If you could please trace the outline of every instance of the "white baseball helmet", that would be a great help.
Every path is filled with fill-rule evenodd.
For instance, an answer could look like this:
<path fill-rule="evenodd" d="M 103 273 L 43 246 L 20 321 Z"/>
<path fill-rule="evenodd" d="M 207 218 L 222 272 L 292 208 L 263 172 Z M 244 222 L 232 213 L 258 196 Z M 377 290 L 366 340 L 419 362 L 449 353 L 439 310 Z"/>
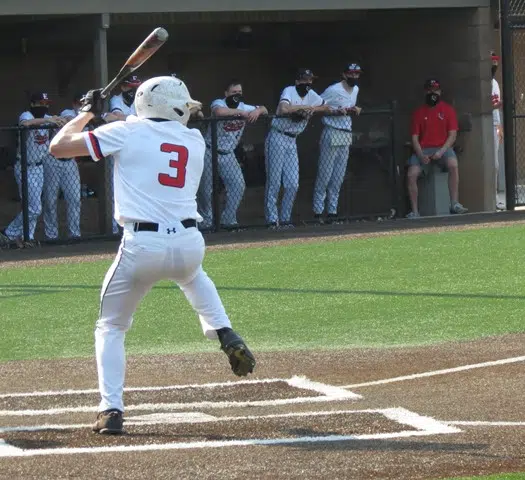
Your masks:
<path fill-rule="evenodd" d="M 135 100 L 135 109 L 139 118 L 160 118 L 170 120 L 174 120 L 186 125 L 190 116 L 191 110 L 202 107 L 201 103 L 192 99 L 184 82 L 176 77 L 170 76 L 162 76 L 152 78 L 141 84 L 136 93 Z"/>

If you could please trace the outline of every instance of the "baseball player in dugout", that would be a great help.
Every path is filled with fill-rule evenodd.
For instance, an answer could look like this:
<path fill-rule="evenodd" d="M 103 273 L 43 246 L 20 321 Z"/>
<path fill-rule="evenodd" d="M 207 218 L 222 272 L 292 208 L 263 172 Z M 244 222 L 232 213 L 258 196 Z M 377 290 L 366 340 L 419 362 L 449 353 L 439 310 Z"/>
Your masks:
<path fill-rule="evenodd" d="M 458 162 L 453 147 L 457 137 L 458 125 L 457 116 L 453 107 L 441 99 L 442 90 L 440 82 L 434 78 L 424 82 L 425 104 L 414 111 L 411 126 L 413 154 L 408 161 L 408 170 L 407 174 L 408 190 L 412 209 L 407 218 L 419 218 L 417 178 L 435 164 L 444 171 L 448 171 L 448 181 L 450 200 L 450 214 L 463 214 L 468 211 L 458 200 L 459 178 Z"/>
<path fill-rule="evenodd" d="M 200 131 L 186 127 L 192 108 L 201 104 L 192 99 L 184 82 L 170 76 L 150 78 L 138 88 L 135 103 L 137 115 L 99 127 L 89 132 L 82 131 L 89 121 L 102 113 L 103 103 L 100 97 L 101 90 L 91 90 L 85 97 L 81 113 L 61 129 L 51 142 L 50 151 L 59 159 L 88 155 L 97 161 L 112 154 L 115 160 L 115 217 L 124 230 L 119 251 L 103 282 L 100 304 L 100 312 L 95 331 L 95 345 L 101 403 L 93 430 L 98 433 L 123 433 L 123 392 L 126 366 L 124 342 L 126 333 L 132 323 L 134 312 L 142 299 L 159 280 L 169 279 L 177 284 L 198 315 L 205 336 L 210 339 L 218 339 L 234 373 L 243 377 L 254 370 L 255 360 L 242 338 L 232 330 L 231 324 L 214 284 L 202 268 L 205 251 L 204 239 L 196 224 L 201 218 L 197 211 L 196 196 L 204 165 L 205 143 Z"/>
<path fill-rule="evenodd" d="M 357 99 L 359 91 L 359 81 L 362 71 L 357 63 L 346 65 L 342 73 L 343 80 L 328 87 L 320 96 L 330 108 L 332 113 L 340 115 L 324 116 L 322 120 L 324 127 L 320 140 L 320 153 L 313 197 L 313 208 L 315 219 L 324 224 L 323 215 L 326 209 L 327 214 L 326 223 L 333 223 L 337 221 L 338 213 L 338 204 L 340 191 L 346 172 L 352 138 L 352 116 L 358 116 L 361 112 L 361 108 L 357 106 Z"/>
<path fill-rule="evenodd" d="M 495 184 L 496 206 L 499 211 L 505 209 L 505 205 L 503 201 L 498 201 L 497 195 L 498 187 L 497 189 L 499 170 L 499 151 L 503 138 L 503 126 L 502 126 L 500 109 L 502 105 L 500 87 L 495 77 L 499 64 L 499 58 L 494 51 L 490 51 L 492 64 L 491 68 L 492 86 L 491 100 L 492 104 L 493 112 L 494 140 L 495 172 L 496 183 Z"/>
<path fill-rule="evenodd" d="M 22 134 L 19 140 L 17 158 L 14 168 L 15 179 L 19 188 L 19 195 L 22 196 L 21 159 L 20 141 L 25 137 L 25 146 L 27 162 L 28 197 L 28 208 L 29 240 L 24 242 L 23 237 L 23 212 L 19 213 L 6 229 L 0 233 L 0 244 L 6 245 L 13 241 L 20 247 L 31 247 L 35 245 L 34 236 L 37 222 L 42 210 L 42 204 L 41 199 L 44 186 L 44 163 L 56 161 L 49 153 L 50 133 L 49 128 L 37 128 L 43 126 L 63 126 L 67 121 L 58 116 L 49 115 L 49 108 L 50 102 L 48 94 L 44 92 L 36 92 L 30 96 L 30 108 L 22 113 L 19 118 L 19 126 L 30 128 Z"/>
<path fill-rule="evenodd" d="M 234 152 L 240 141 L 247 123 L 255 123 L 261 115 L 268 115 L 267 107 L 251 105 L 244 103 L 243 90 L 241 82 L 234 78 L 225 86 L 224 97 L 214 100 L 211 105 L 211 114 L 215 117 L 237 117 L 235 118 L 217 122 L 217 137 L 218 171 L 226 191 L 226 200 L 221 215 L 220 222 L 222 227 L 228 229 L 238 229 L 237 212 L 245 191 L 245 182 L 242 170 Z M 212 203 L 213 185 L 212 162 L 211 123 L 205 135 L 206 147 L 204 170 L 199 191 L 199 209 L 204 219 L 202 228 L 209 228 L 213 226 Z"/>
<path fill-rule="evenodd" d="M 50 156 L 44 162 L 44 171 L 43 206 L 45 234 L 47 239 L 57 239 L 59 232 L 58 228 L 57 207 L 59 192 L 62 191 L 66 205 L 66 209 L 68 233 L 70 238 L 77 238 L 81 236 L 80 227 L 81 194 L 79 169 L 76 160 L 73 158 L 67 161 L 60 161 Z M 82 94 L 76 94 L 72 101 L 72 108 L 63 110 L 59 116 L 66 122 L 74 118 L 78 113 L 81 106 L 81 102 Z"/>
<path fill-rule="evenodd" d="M 312 85 L 315 77 L 311 70 L 302 68 L 297 71 L 295 84 L 285 88 L 282 92 L 277 109 L 277 115 L 288 115 L 287 117 L 275 118 L 272 122 L 265 144 L 266 172 L 267 176 L 266 185 L 265 215 L 268 228 L 273 229 L 294 227 L 291 221 L 292 209 L 299 186 L 299 161 L 296 140 L 306 127 L 311 116 L 317 112 L 321 113 L 330 111 L 324 100 L 313 90 Z M 280 214 L 277 205 L 277 200 L 282 185 L 284 190 Z"/>

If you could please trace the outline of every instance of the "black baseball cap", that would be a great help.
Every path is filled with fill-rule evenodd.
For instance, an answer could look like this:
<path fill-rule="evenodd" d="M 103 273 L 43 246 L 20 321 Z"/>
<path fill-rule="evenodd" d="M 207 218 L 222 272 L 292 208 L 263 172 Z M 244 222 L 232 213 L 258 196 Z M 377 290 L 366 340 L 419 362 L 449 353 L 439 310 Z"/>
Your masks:
<path fill-rule="evenodd" d="M 362 68 L 356 63 L 349 63 L 351 64 L 346 64 L 343 70 L 343 73 L 362 73 Z"/>
<path fill-rule="evenodd" d="M 299 68 L 297 71 L 296 75 L 296 79 L 298 80 L 307 79 L 313 79 L 318 78 L 313 74 L 312 70 L 304 68 Z"/>
<path fill-rule="evenodd" d="M 45 92 L 33 92 L 30 97 L 30 101 L 31 103 L 44 102 L 49 103 L 51 102 L 47 93 Z"/>
<path fill-rule="evenodd" d="M 424 85 L 424 89 L 428 91 L 438 90 L 441 88 L 441 84 L 439 80 L 435 78 L 430 78 L 425 81 Z"/>
<path fill-rule="evenodd" d="M 124 84 L 132 87 L 136 87 L 140 86 L 142 82 L 141 81 L 137 75 L 129 75 L 122 83 Z"/>

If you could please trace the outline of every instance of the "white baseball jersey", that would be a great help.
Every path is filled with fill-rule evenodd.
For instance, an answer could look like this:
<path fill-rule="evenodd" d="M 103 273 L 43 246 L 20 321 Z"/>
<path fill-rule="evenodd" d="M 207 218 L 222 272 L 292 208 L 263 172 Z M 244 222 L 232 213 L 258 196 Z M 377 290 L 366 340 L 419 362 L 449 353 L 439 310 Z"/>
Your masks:
<path fill-rule="evenodd" d="M 114 157 L 114 213 L 116 221 L 122 226 L 127 222 L 142 221 L 168 224 L 175 220 L 194 219 L 203 220 L 197 212 L 196 196 L 203 170 L 205 144 L 201 132 L 196 129 L 190 129 L 175 121 L 165 121 L 161 122 L 129 116 L 126 121 L 118 121 L 99 127 L 92 131 L 83 133 L 87 147 L 93 160 L 97 161 L 109 155 Z"/>
<path fill-rule="evenodd" d="M 493 104 L 497 104 L 501 101 L 501 97 L 500 88 L 498 82 L 494 79 L 492 79 L 492 100 Z M 493 109 L 493 124 L 496 125 L 501 125 L 500 111 L 498 107 L 497 109 Z"/>
<path fill-rule="evenodd" d="M 78 114 L 78 112 L 73 109 L 64 109 L 60 114 L 61 117 L 70 117 L 75 118 Z"/>
<path fill-rule="evenodd" d="M 295 86 L 296 85 L 285 87 L 281 95 L 279 103 L 285 102 L 293 106 L 303 105 L 304 106 L 315 107 L 323 105 L 325 102 L 314 90 L 310 89 L 305 97 L 300 97 Z M 296 122 L 289 118 L 275 118 L 272 122 L 272 127 L 283 132 L 291 133 L 297 135 L 303 132 L 308 123 L 307 119 Z"/>
<path fill-rule="evenodd" d="M 125 115 L 136 115 L 135 106 L 133 102 L 131 106 L 129 106 L 125 103 L 123 98 L 122 93 L 111 97 L 109 104 L 109 111 L 114 112 L 121 113 Z"/>
<path fill-rule="evenodd" d="M 237 146 L 242 136 L 246 124 L 244 120 L 237 120 L 219 121 L 217 124 L 217 141 L 218 149 L 222 151 L 232 152 Z M 210 106 L 212 111 L 216 108 L 229 108 L 226 103 L 226 99 L 215 99 Z M 236 110 L 238 110 L 250 112 L 256 109 L 257 107 L 240 102 Z M 211 145 L 211 124 L 206 133 L 205 137 L 207 145 Z"/>
<path fill-rule="evenodd" d="M 50 129 L 31 129 L 27 131 L 27 137 L 26 146 L 28 165 L 34 165 L 43 161 L 43 159 L 49 156 L 50 133 Z M 19 124 L 25 121 L 36 119 L 30 111 L 24 111 L 19 118 Z M 20 159 L 20 146 L 19 144 L 17 154 Z M 44 118 L 50 118 L 52 115 L 45 114 Z"/>
<path fill-rule="evenodd" d="M 343 82 L 338 82 L 328 87 L 321 95 L 321 96 L 325 101 L 333 110 L 337 110 L 339 108 L 351 108 L 356 106 L 359 90 L 359 86 L 354 86 L 351 92 L 348 92 L 343 85 Z M 345 116 L 327 116 L 323 117 L 322 122 L 325 125 L 335 128 L 345 130 L 352 130 L 352 119 L 350 115 Z"/>

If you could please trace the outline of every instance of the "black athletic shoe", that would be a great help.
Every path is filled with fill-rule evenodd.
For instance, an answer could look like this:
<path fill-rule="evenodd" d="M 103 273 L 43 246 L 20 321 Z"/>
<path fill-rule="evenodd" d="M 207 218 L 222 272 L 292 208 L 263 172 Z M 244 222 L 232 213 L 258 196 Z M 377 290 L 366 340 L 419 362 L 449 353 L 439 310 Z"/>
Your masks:
<path fill-rule="evenodd" d="M 326 219 L 326 223 L 331 224 L 337 224 L 338 222 L 338 215 L 336 214 L 328 214 Z"/>
<path fill-rule="evenodd" d="M 238 376 L 245 376 L 249 373 L 252 373 L 256 364 L 255 358 L 246 345 L 242 338 L 230 328 L 222 328 L 217 331 L 221 345 L 221 349 L 225 352 L 228 357 L 231 368 L 234 374 Z"/>
<path fill-rule="evenodd" d="M 111 409 L 99 413 L 97 416 L 97 420 L 93 426 L 93 432 L 101 434 L 117 434 L 115 435 L 123 434 L 123 413 L 116 409 Z"/>

